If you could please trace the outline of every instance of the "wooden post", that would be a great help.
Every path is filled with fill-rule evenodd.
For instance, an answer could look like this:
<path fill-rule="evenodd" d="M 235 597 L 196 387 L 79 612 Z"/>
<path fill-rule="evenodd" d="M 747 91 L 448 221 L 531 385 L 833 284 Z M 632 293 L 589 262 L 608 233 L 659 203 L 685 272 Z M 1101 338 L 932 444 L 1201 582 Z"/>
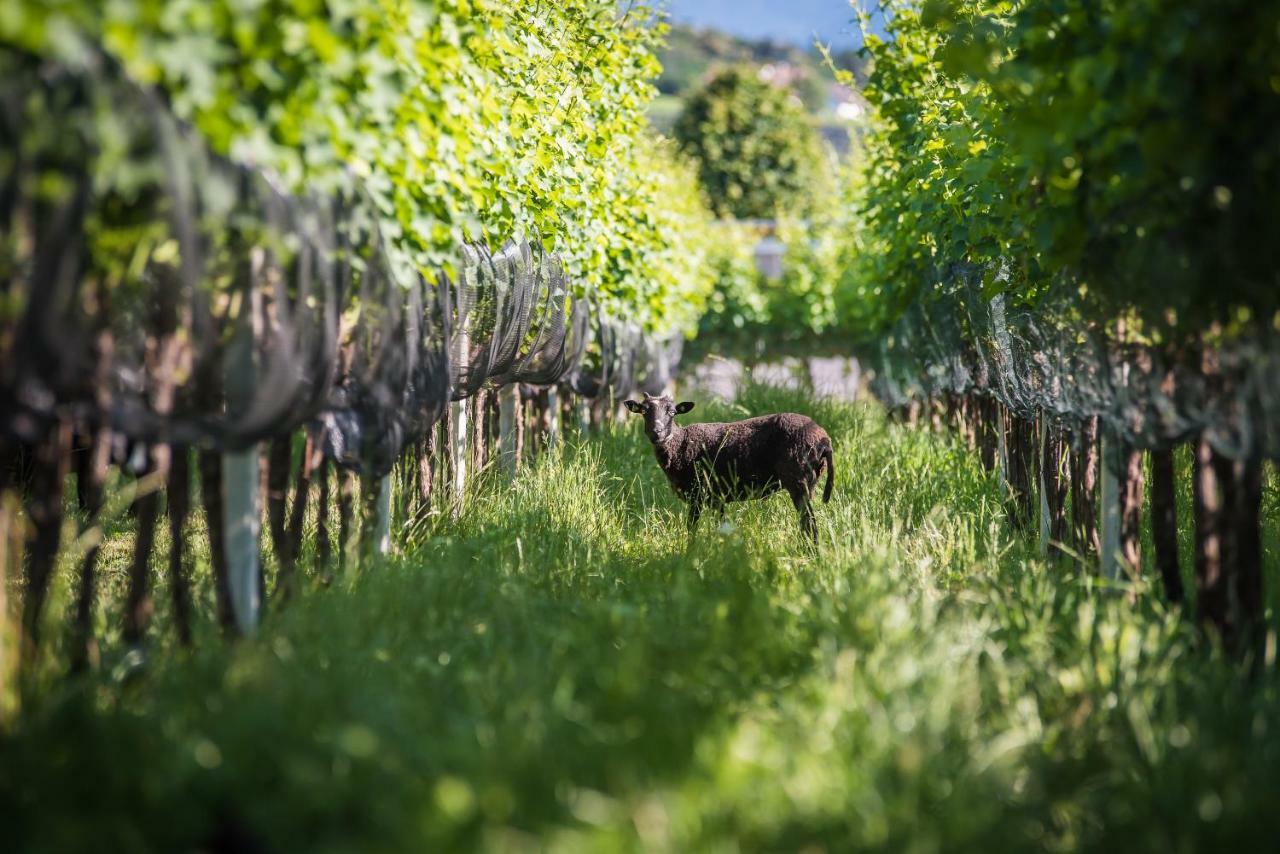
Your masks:
<path fill-rule="evenodd" d="M 391 550 L 391 518 L 392 478 L 389 474 L 379 478 L 374 502 L 373 537 L 373 553 L 378 556 L 387 556 Z"/>
<path fill-rule="evenodd" d="M 468 419 L 468 402 L 465 400 L 449 403 L 449 434 L 448 438 L 451 482 L 450 496 L 452 503 L 451 513 L 454 519 L 458 518 L 461 512 L 466 490 Z"/>
<path fill-rule="evenodd" d="M 546 389 L 547 403 L 547 426 L 545 442 L 548 449 L 556 446 L 559 440 L 560 426 L 560 401 L 556 386 L 551 386 Z"/>
<path fill-rule="evenodd" d="M 362 568 L 367 568 L 374 558 L 384 556 L 390 552 L 390 527 L 391 515 L 392 475 L 385 475 L 380 477 L 364 476 L 359 478 L 360 487 L 358 535 L 359 539 L 356 549 Z"/>
<path fill-rule="evenodd" d="M 255 445 L 244 451 L 222 454 L 223 537 L 228 568 L 228 584 L 232 611 L 238 631 L 243 635 L 250 635 L 256 627 L 261 607 L 260 586 L 260 535 L 262 510 L 260 500 L 260 449 Z"/>
<path fill-rule="evenodd" d="M 242 636 L 250 634 L 257 625 L 261 603 L 262 575 L 260 541 L 262 508 L 260 447 L 256 443 L 239 451 L 223 452 L 222 459 L 223 538 L 227 565 L 230 603 L 236 627 Z M 228 410 L 233 413 L 242 410 L 254 397 L 257 376 L 255 346 L 259 336 L 260 294 L 258 288 L 266 261 L 265 250 L 256 247 L 250 254 L 248 278 L 243 291 L 237 330 L 227 355 L 224 384 Z"/>
<path fill-rule="evenodd" d="M 515 477 L 520 464 L 519 431 L 519 411 L 521 404 L 519 384 L 512 383 L 502 387 L 498 392 L 499 404 L 499 459 L 501 471 L 507 478 Z"/>

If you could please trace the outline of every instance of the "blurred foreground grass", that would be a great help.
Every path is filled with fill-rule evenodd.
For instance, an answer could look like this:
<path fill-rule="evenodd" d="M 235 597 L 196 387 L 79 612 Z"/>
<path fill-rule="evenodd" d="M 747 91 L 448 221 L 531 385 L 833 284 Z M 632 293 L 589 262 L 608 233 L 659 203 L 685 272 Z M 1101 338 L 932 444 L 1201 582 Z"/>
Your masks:
<path fill-rule="evenodd" d="M 833 435 L 837 450 L 837 497 L 819 511 L 823 545 L 815 556 L 798 546 L 795 514 L 784 497 L 731 509 L 728 523 L 686 540 L 678 506 L 634 423 L 539 459 L 511 488 L 485 488 L 458 524 L 439 526 L 399 558 L 307 595 L 269 618 L 256 640 L 226 646 L 205 626 L 194 654 L 162 646 L 145 666 L 109 649 L 100 673 L 76 683 L 52 679 L 0 740 L 0 822 L 6 851 L 356 850 L 1031 850 L 1088 848 L 1187 851 L 1243 845 L 1269 848 L 1280 835 L 1280 702 L 1273 662 L 1248 675 L 1200 647 L 1188 621 L 1163 611 L 1156 592 L 1142 592 L 1135 608 L 1070 565 L 1045 565 L 1005 532 L 996 484 L 964 450 L 944 438 L 889 425 L 876 407 L 816 403 L 785 392 L 748 389 L 743 411 L 797 410 L 813 414 Z M 1274 482 L 1268 497 L 1268 583 L 1278 586 Z M 103 586 L 115 595 L 119 571 L 108 568 Z M 707 406 L 696 415 L 736 417 Z"/>

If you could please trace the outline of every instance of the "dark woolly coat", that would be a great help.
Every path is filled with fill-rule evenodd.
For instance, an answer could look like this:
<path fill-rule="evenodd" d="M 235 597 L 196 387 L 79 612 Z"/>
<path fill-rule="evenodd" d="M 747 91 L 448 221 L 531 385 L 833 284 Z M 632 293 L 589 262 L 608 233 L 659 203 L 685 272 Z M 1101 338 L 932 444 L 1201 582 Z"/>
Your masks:
<path fill-rule="evenodd" d="M 784 488 L 797 503 L 807 503 L 825 466 L 827 477 L 823 500 L 830 500 L 834 473 L 831 441 L 827 433 L 809 417 L 793 413 L 783 413 L 757 417 L 729 423 L 702 423 L 674 428 L 666 441 L 653 444 L 657 460 L 676 493 L 686 501 L 713 504 L 762 497 Z"/>

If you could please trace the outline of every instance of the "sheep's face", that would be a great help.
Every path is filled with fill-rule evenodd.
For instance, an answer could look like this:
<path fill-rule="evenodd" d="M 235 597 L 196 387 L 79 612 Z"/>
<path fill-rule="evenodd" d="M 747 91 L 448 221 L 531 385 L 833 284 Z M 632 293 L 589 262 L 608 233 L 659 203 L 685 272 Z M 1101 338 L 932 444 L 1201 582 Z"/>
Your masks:
<path fill-rule="evenodd" d="M 660 444 L 666 441 L 670 436 L 674 427 L 674 416 L 692 411 L 694 403 L 685 401 L 677 404 L 669 396 L 653 397 L 646 393 L 643 402 L 638 402 L 631 399 L 624 401 L 624 405 L 634 414 L 644 415 L 646 436 L 654 443 Z"/>

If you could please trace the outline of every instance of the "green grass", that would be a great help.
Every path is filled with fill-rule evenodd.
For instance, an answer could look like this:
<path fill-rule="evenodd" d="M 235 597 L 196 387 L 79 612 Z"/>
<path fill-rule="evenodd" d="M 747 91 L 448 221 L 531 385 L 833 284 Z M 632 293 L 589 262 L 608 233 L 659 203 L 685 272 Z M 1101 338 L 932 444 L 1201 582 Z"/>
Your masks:
<path fill-rule="evenodd" d="M 784 497 L 733 508 L 721 529 L 707 521 L 693 542 L 636 423 L 626 423 L 536 462 L 510 487 L 486 486 L 457 523 L 439 523 L 401 556 L 327 588 L 314 587 L 249 641 L 225 647 L 206 624 L 194 655 L 161 645 L 145 668 L 111 648 L 99 674 L 75 684 L 52 679 L 0 741 L 0 825 L 12 851 L 181 850 L 258 842 L 268 850 L 869 850 L 902 851 L 1105 849 L 1168 851 L 1271 845 L 1280 831 L 1280 710 L 1274 661 L 1249 676 L 1199 646 L 1194 629 L 1145 591 L 1136 606 L 1068 565 L 1045 566 L 1005 532 L 997 485 L 962 448 L 942 437 L 887 424 L 876 407 L 819 404 L 782 392 L 747 389 L 743 411 L 805 410 L 827 427 L 837 445 L 837 497 L 818 511 L 823 541 L 816 555 L 799 545 L 796 515 Z M 1276 579 L 1274 493 L 1269 493 L 1268 581 Z M 707 418 L 735 415 L 707 406 Z"/>

